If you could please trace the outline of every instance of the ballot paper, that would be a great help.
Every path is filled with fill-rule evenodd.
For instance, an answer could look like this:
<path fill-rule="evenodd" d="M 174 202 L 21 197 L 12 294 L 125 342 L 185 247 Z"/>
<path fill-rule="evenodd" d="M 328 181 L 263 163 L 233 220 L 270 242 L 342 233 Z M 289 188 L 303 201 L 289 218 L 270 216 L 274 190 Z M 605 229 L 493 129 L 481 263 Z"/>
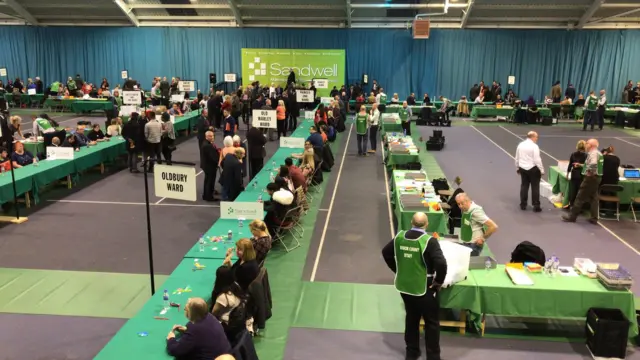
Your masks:
<path fill-rule="evenodd" d="M 524 270 L 511 267 L 506 267 L 506 271 L 508 275 L 512 281 L 515 285 L 525 285 L 529 286 L 534 284 L 533 280 L 526 274 Z"/>

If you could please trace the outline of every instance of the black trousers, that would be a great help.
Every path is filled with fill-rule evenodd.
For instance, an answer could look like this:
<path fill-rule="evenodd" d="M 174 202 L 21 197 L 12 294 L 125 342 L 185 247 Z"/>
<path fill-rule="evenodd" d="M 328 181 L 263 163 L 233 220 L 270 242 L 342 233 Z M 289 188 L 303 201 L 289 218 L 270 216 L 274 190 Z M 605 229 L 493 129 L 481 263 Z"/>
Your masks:
<path fill-rule="evenodd" d="M 590 125 L 591 130 L 593 130 L 597 117 L 597 111 L 584 110 L 584 114 L 583 125 L 583 130 L 586 130 L 587 125 L 591 124 Z"/>
<path fill-rule="evenodd" d="M 419 338 L 419 329 L 420 319 L 423 318 L 425 323 L 425 330 L 426 356 L 426 360 L 440 360 L 440 347 L 439 343 L 440 335 L 439 312 L 439 298 L 438 293 L 430 289 L 422 296 L 413 296 L 405 294 L 401 294 L 405 307 L 406 314 L 405 321 L 405 338 L 407 358 L 413 358 L 418 359 L 420 355 Z"/>
<path fill-rule="evenodd" d="M 147 142 L 146 145 L 146 149 L 145 156 L 144 165 L 147 166 L 147 157 L 154 160 L 156 160 L 151 162 L 148 167 L 148 171 L 152 173 L 155 162 L 157 161 L 157 163 L 161 163 L 161 143 L 151 143 Z"/>
<path fill-rule="evenodd" d="M 277 120 L 277 128 L 278 138 L 279 140 L 280 136 L 286 136 L 287 126 L 286 121 L 288 120 L 284 119 L 282 120 Z"/>
<path fill-rule="evenodd" d="M 129 170 L 133 170 L 137 169 L 138 157 L 138 152 L 133 150 L 128 150 L 128 162 L 127 160 Z"/>
<path fill-rule="evenodd" d="M 534 208 L 540 208 L 540 202 L 539 189 L 541 177 L 541 171 L 535 165 L 532 169 L 526 170 L 521 168 L 519 169 L 521 178 L 520 201 L 520 206 L 525 207 L 528 201 L 528 197 L 529 187 L 531 187 L 531 202 Z"/>
<path fill-rule="evenodd" d="M 213 200 L 214 198 L 215 183 L 217 172 L 217 167 L 209 171 L 204 171 L 204 185 L 202 199 L 205 200 Z"/>
<path fill-rule="evenodd" d="M 250 165 L 249 171 L 250 175 L 249 181 L 251 181 L 260 171 L 263 168 L 264 164 L 264 159 L 262 158 L 252 158 L 254 159 L 250 159 L 249 165 Z"/>
<path fill-rule="evenodd" d="M 598 107 L 596 111 L 597 116 L 598 124 L 599 129 L 602 130 L 604 126 L 604 118 L 605 108 L 603 107 Z"/>
<path fill-rule="evenodd" d="M 365 155 L 367 151 L 367 146 L 366 133 L 364 134 L 357 134 L 357 141 L 358 155 Z"/>
<path fill-rule="evenodd" d="M 219 109 L 214 108 L 213 110 L 214 116 L 214 124 L 217 129 L 221 128 L 222 122 L 222 115 Z"/>
<path fill-rule="evenodd" d="M 379 140 L 378 137 L 378 130 L 379 126 L 377 125 L 372 125 L 369 129 L 369 133 L 371 146 L 371 150 L 376 151 L 377 149 L 377 144 Z"/>
<path fill-rule="evenodd" d="M 297 127 L 297 116 L 290 115 L 289 118 L 290 123 L 288 127 L 288 128 L 293 134 L 293 131 L 295 131 Z"/>
<path fill-rule="evenodd" d="M 167 137 L 163 137 L 161 143 L 162 149 L 161 151 L 165 161 L 166 161 L 167 165 L 171 165 L 172 163 L 172 150 L 170 149 L 174 143 L 174 139 L 171 139 Z"/>
<path fill-rule="evenodd" d="M 406 134 L 406 136 L 410 136 L 411 135 L 410 122 L 411 121 L 407 121 L 405 122 L 401 122 L 401 124 L 402 128 Z"/>
<path fill-rule="evenodd" d="M 571 173 L 570 185 L 569 198 L 569 206 L 571 207 L 573 206 L 583 179 L 583 176 L 577 171 Z"/>

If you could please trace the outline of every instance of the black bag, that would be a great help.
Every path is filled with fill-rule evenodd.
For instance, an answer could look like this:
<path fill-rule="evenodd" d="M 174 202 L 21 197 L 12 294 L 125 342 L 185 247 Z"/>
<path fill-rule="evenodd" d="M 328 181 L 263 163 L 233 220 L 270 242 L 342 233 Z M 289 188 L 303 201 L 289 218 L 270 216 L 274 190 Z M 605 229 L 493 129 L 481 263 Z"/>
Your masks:
<path fill-rule="evenodd" d="M 446 179 L 444 178 L 438 178 L 440 179 L 436 179 L 432 180 L 432 185 L 434 188 L 436 194 L 438 194 L 438 191 L 443 190 L 449 190 L 450 188 L 448 183 Z"/>
<path fill-rule="evenodd" d="M 222 322 L 223 327 L 228 338 L 231 342 L 235 342 L 238 336 L 242 331 L 246 329 L 246 321 L 248 316 L 247 305 L 247 299 L 242 298 L 239 305 L 234 308 L 230 313 L 228 322 Z"/>
<path fill-rule="evenodd" d="M 511 261 L 509 262 L 516 263 L 532 262 L 544 266 L 546 261 L 546 257 L 544 252 L 541 248 L 534 244 L 528 241 L 523 241 L 517 245 L 511 255 Z"/>

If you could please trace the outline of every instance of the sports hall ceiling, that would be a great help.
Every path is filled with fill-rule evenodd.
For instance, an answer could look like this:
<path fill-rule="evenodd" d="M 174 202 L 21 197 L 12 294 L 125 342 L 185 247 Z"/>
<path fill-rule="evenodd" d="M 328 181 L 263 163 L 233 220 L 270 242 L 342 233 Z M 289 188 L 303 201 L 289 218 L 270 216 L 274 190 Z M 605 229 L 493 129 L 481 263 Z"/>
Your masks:
<path fill-rule="evenodd" d="M 553 29 L 640 29 L 640 0 L 41 0 L 40 0 L 0 0 L 0 25 L 64 26 L 227 27 L 374 28 L 405 28 L 417 16 L 430 18 L 432 28 L 502 28 Z"/>

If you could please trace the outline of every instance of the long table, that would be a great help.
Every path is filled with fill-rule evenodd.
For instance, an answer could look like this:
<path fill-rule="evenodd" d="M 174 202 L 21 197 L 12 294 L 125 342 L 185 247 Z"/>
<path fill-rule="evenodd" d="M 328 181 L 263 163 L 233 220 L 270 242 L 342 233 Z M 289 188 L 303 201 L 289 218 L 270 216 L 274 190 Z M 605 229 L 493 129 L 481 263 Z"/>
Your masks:
<path fill-rule="evenodd" d="M 42 187 L 46 185 L 70 175 L 76 176 L 79 173 L 89 168 L 114 160 L 119 156 L 126 153 L 125 142 L 122 138 L 117 137 L 108 142 L 102 142 L 90 147 L 82 147 L 80 151 L 76 152 L 74 160 L 43 160 L 39 162 L 37 166 L 33 164 L 22 167 L 14 170 L 16 181 L 16 190 L 18 197 L 28 192 L 32 193 L 37 204 L 38 201 L 38 190 Z M 0 204 L 14 200 L 11 172 L 0 175 Z"/>
<path fill-rule="evenodd" d="M 398 165 L 405 165 L 413 163 L 420 163 L 419 155 L 418 150 L 416 146 L 413 142 L 412 137 L 408 136 L 398 135 L 395 133 L 386 133 L 384 136 L 384 155 L 385 162 L 389 168 L 394 168 Z M 407 152 L 393 152 L 389 150 L 389 142 L 398 141 L 399 140 L 407 143 L 407 145 L 412 145 L 410 150 Z"/>
<path fill-rule="evenodd" d="M 511 117 L 514 113 L 515 109 L 511 107 L 507 107 L 497 108 L 494 106 L 475 105 L 471 111 L 470 117 L 477 120 L 479 116 L 494 117 L 500 116 L 507 117 Z M 551 116 L 551 109 L 539 107 L 539 114 L 544 117 Z"/>
<path fill-rule="evenodd" d="M 107 100 L 99 99 L 86 100 L 82 99 L 60 98 L 48 98 L 44 103 L 44 107 L 52 108 L 55 107 L 61 107 L 66 110 L 66 108 L 76 113 L 88 112 L 96 110 L 101 110 L 105 111 L 113 109 L 113 103 Z"/>
<path fill-rule="evenodd" d="M 98 355 L 95 359 L 101 360 L 140 359 L 172 359 L 165 352 L 166 336 L 174 324 L 183 324 L 187 321 L 182 312 L 172 309 L 164 316 L 171 320 L 158 320 L 154 319 L 162 309 L 162 289 L 168 289 L 170 294 L 179 287 L 183 288 L 189 285 L 193 291 L 182 295 L 177 301 L 171 294 L 171 301 L 184 305 L 188 297 L 201 297 L 209 302 L 215 278 L 215 271 L 222 263 L 228 248 L 233 248 L 238 239 L 251 236 L 248 226 L 251 219 L 245 220 L 241 229 L 236 219 L 218 219 L 204 235 L 207 239 L 204 252 L 199 250 L 200 246 L 197 241 L 184 257 L 182 262 L 139 312 L 125 324 Z M 281 148 L 266 162 L 263 168 L 246 187 L 235 202 L 255 202 L 261 194 L 266 200 L 268 196 L 264 190 L 270 180 L 270 176 L 276 172 L 276 168 L 284 163 L 285 159 L 293 153 L 302 153 L 304 148 Z M 299 124 L 292 137 L 304 138 L 308 137 L 309 129 L 314 123 L 312 119 L 306 119 Z M 196 260 L 207 267 L 203 270 L 192 271 Z M 223 242 L 210 242 L 209 237 L 223 236 Z M 231 242 L 227 238 L 227 234 L 230 229 L 234 233 Z M 138 332 L 147 332 L 149 336 L 139 337 Z"/>
<path fill-rule="evenodd" d="M 392 185 L 394 214 L 397 220 L 398 230 L 407 230 L 411 229 L 411 220 L 416 211 L 409 211 L 404 209 L 400 200 L 401 192 L 396 185 L 400 180 L 404 179 L 404 174 L 412 171 L 394 170 L 392 174 Z M 447 234 L 447 219 L 442 209 L 437 211 L 432 209 L 430 206 L 425 206 L 423 211 L 425 212 L 428 218 L 428 223 L 427 232 L 436 232 L 440 234 Z"/>
<path fill-rule="evenodd" d="M 548 176 L 548 181 L 552 186 L 552 193 L 554 194 L 563 193 L 563 200 L 562 205 L 565 206 L 569 204 L 569 196 L 571 189 L 571 182 L 566 177 L 566 169 L 560 169 L 556 166 L 550 166 Z M 620 205 L 627 205 L 631 203 L 631 197 L 640 197 L 640 180 L 620 180 L 618 184 L 623 187 L 623 190 L 617 194 L 620 199 Z"/>
<path fill-rule="evenodd" d="M 33 102 L 41 103 L 42 102 L 44 98 L 44 94 L 37 94 L 33 95 L 25 94 L 21 94 L 20 97 L 20 103 L 29 105 Z M 4 93 L 4 99 L 8 102 L 6 103 L 13 102 L 14 96 L 13 94 L 9 93 Z"/>

